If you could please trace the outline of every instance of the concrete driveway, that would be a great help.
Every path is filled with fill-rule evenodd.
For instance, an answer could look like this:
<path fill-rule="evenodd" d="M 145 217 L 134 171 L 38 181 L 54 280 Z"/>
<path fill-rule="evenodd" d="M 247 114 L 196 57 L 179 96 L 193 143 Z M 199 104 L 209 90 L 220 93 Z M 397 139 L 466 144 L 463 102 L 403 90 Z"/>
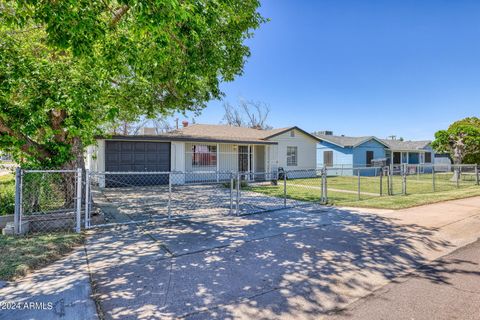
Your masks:
<path fill-rule="evenodd" d="M 139 226 L 127 226 L 95 232 L 89 239 L 86 248 L 96 298 L 99 303 L 100 311 L 106 319 L 166 319 L 171 318 L 210 319 L 214 318 L 257 319 L 315 319 L 344 307 L 388 283 L 392 280 L 452 251 L 457 247 L 475 241 L 480 233 L 480 197 L 399 211 L 342 209 L 313 206 L 240 217 L 205 217 Z M 432 277 L 432 269 L 423 276 Z"/>
<path fill-rule="evenodd" d="M 168 186 L 156 186 L 121 188 L 110 188 L 94 189 L 92 193 L 94 212 L 104 212 L 104 220 L 94 221 L 93 224 L 112 223 L 151 220 L 164 220 L 168 218 L 168 203 L 171 202 L 171 217 L 175 219 L 181 218 L 185 219 L 210 218 L 214 217 L 220 218 L 235 212 L 237 197 L 236 189 L 231 193 L 231 189 L 220 184 L 201 185 L 173 185 L 170 197 Z M 242 190 L 239 195 L 238 205 L 240 214 L 249 214 L 271 210 L 276 210 L 284 207 L 284 199 L 249 191 Z M 294 205 L 299 205 L 297 200 Z"/>

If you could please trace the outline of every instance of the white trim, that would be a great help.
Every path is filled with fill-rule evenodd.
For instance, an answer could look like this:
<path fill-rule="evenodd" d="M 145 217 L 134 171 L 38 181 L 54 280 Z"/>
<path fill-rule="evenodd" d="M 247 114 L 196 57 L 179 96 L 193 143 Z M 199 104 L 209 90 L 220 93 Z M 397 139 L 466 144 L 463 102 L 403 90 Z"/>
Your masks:
<path fill-rule="evenodd" d="M 390 147 L 388 145 L 377 138 L 373 136 L 372 136 L 370 137 L 369 137 L 362 141 L 352 146 L 353 148 L 354 146 L 354 148 L 359 146 L 371 140 L 377 141 L 379 143 L 388 148 Z"/>

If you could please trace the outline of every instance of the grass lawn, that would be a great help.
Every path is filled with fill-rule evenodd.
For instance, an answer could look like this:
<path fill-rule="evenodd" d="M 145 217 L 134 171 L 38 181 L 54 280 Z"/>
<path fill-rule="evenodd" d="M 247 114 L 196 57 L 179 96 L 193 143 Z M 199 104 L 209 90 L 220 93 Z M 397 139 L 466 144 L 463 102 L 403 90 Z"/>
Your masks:
<path fill-rule="evenodd" d="M 15 180 L 13 174 L 0 175 L 0 215 L 14 214 L 15 190 Z"/>
<path fill-rule="evenodd" d="M 31 270 L 45 266 L 69 252 L 76 246 L 83 242 L 83 235 L 75 233 L 51 233 L 49 234 L 38 234 L 21 237 L 17 237 L 0 235 L 0 280 L 11 280 L 23 276 Z"/>
<path fill-rule="evenodd" d="M 475 186 L 475 179 L 470 176 L 465 177 L 459 184 L 459 189 L 455 182 L 451 182 L 451 174 L 435 174 L 435 193 L 433 193 L 432 180 L 433 178 L 431 174 L 407 176 L 407 196 L 402 196 L 402 176 L 394 176 L 392 182 L 395 196 L 386 196 L 389 185 L 385 176 L 382 181 L 384 195 L 380 197 L 380 177 L 360 177 L 360 200 L 358 200 L 358 177 L 349 176 L 327 177 L 329 204 L 341 206 L 350 206 L 395 209 L 405 208 L 437 202 L 475 196 L 480 196 L 480 187 Z M 319 201 L 321 190 L 321 178 L 305 178 L 287 180 L 287 198 L 305 201 Z M 283 197 L 283 184 L 276 186 L 269 185 L 249 186 L 249 190 L 278 197 Z"/>

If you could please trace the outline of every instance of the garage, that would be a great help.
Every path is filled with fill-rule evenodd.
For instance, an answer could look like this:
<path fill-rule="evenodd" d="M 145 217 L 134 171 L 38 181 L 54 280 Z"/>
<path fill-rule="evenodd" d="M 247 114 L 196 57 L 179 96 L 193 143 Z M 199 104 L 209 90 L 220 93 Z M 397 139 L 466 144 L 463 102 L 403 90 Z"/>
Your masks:
<path fill-rule="evenodd" d="M 170 142 L 132 141 L 107 141 L 105 147 L 105 172 L 166 172 L 170 171 Z M 150 186 L 155 185 L 168 184 L 168 175 L 164 174 L 123 174 L 108 174 L 105 176 L 106 182 L 106 187 Z"/>

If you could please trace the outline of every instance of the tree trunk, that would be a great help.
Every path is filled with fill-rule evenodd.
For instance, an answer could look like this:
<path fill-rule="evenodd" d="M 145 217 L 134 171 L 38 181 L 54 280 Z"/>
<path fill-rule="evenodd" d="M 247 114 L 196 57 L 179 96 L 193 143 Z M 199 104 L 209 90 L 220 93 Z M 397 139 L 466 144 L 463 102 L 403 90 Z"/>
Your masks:
<path fill-rule="evenodd" d="M 460 166 L 459 166 L 462 162 L 463 158 L 463 154 L 462 149 L 463 144 L 459 142 L 457 142 L 455 149 L 454 147 L 454 152 L 453 156 L 454 166 L 453 175 L 451 181 L 453 182 L 457 182 L 461 180 L 461 175 Z"/>
<path fill-rule="evenodd" d="M 62 180 L 64 195 L 64 204 L 65 208 L 74 208 L 75 204 L 76 192 L 76 185 L 77 181 L 76 178 L 77 174 L 75 173 L 67 172 L 62 174 Z M 75 170 L 80 167 L 84 173 L 85 171 L 85 165 L 83 151 L 83 144 L 79 138 L 74 138 L 72 142 L 72 153 L 76 156 L 72 160 L 64 164 L 63 169 L 68 170 Z M 82 180 L 86 180 L 84 174 L 82 174 Z"/>

